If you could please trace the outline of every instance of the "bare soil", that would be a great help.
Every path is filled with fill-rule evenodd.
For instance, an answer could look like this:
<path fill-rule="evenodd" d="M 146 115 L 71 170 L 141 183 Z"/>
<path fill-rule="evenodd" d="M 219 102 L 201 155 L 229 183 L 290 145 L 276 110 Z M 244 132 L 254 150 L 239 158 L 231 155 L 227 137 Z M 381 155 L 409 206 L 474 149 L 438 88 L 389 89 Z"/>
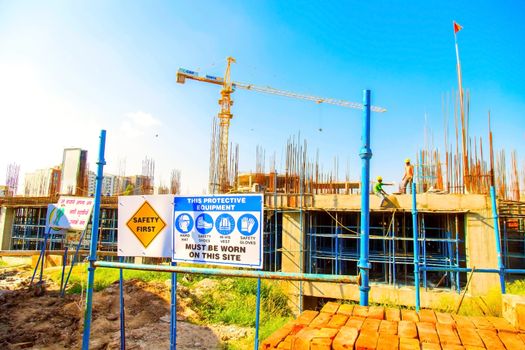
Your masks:
<path fill-rule="evenodd" d="M 32 271 L 27 268 L 0 268 L 0 349 L 80 349 L 83 327 L 84 295 L 66 295 L 63 299 L 58 295 L 58 287 L 50 280 L 45 281 L 45 291 L 41 296 L 37 296 L 37 291 L 29 286 Z M 147 283 L 136 280 L 125 281 L 126 338 L 126 349 L 169 349 L 170 294 L 169 285 L 161 283 Z M 120 349 L 119 287 L 118 282 L 99 292 L 95 292 L 93 304 L 93 320 L 91 331 L 90 349 Z M 177 316 L 177 349 L 222 349 L 221 341 L 239 337 L 246 336 L 246 331 L 232 326 L 218 326 L 204 327 L 187 322 L 187 318 L 194 314 L 184 303 L 184 297 L 180 297 L 178 305 Z"/>

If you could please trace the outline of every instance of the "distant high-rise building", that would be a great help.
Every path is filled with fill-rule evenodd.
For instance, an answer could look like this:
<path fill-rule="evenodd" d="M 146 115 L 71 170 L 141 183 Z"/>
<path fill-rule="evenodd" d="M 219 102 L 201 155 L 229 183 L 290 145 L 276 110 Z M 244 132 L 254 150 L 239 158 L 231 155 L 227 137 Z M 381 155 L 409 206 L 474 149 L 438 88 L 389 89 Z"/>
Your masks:
<path fill-rule="evenodd" d="M 25 175 L 24 186 L 24 196 L 36 197 L 35 196 L 41 197 L 50 196 L 56 194 L 58 190 L 60 182 L 60 176 L 61 172 L 58 167 L 56 168 L 41 169 Z"/>
<path fill-rule="evenodd" d="M 75 195 L 87 195 L 87 159 L 87 151 L 79 148 L 68 148 L 64 149 L 62 166 L 60 188 L 60 194 Z"/>
<path fill-rule="evenodd" d="M 119 180 L 118 176 L 109 174 L 104 174 L 103 176 L 102 189 L 101 194 L 107 196 L 118 195 L 119 189 Z M 88 178 L 88 195 L 93 196 L 95 192 L 96 184 L 96 173 L 92 171 L 89 171 Z"/>

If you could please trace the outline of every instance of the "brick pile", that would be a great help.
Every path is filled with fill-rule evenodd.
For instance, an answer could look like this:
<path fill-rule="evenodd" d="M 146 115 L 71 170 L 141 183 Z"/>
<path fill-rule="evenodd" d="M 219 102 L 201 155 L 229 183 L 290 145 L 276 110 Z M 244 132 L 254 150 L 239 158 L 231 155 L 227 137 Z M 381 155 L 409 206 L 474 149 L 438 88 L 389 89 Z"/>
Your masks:
<path fill-rule="evenodd" d="M 296 319 L 289 322 L 262 342 L 260 349 L 267 350 L 273 349 L 296 350 L 388 350 L 392 349 L 407 350 L 417 349 L 430 350 L 438 349 L 449 350 L 470 350 L 487 349 L 508 350 L 512 349 L 525 350 L 525 331 L 520 332 L 504 319 L 496 317 L 469 317 L 436 312 L 429 310 L 422 310 L 418 313 L 413 310 L 402 310 L 377 306 L 367 307 L 329 302 L 319 311 L 306 310 Z"/>

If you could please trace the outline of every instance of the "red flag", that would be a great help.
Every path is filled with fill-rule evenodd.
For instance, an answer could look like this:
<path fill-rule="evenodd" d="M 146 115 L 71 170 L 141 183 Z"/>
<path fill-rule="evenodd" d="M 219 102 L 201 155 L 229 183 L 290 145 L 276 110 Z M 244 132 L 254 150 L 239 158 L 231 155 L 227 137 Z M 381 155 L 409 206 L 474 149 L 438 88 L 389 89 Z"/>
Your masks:
<path fill-rule="evenodd" d="M 458 22 L 453 21 L 453 25 L 454 31 L 455 34 L 460 31 L 463 27 L 457 23 Z"/>

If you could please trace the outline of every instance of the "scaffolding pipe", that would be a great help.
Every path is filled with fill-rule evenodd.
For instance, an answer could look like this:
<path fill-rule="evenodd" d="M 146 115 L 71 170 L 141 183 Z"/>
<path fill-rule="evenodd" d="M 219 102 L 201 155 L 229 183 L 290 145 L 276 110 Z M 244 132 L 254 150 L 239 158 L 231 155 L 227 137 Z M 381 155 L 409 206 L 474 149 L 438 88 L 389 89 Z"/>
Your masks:
<path fill-rule="evenodd" d="M 122 268 L 136 270 L 164 272 L 171 272 L 220 276 L 270 279 L 275 280 L 303 281 L 318 282 L 347 283 L 357 283 L 357 276 L 318 274 L 309 274 L 285 272 L 276 272 L 253 270 L 240 270 L 226 269 L 204 268 L 180 266 L 158 265 L 154 265 L 127 263 L 122 263 L 102 261 L 98 261 L 94 263 L 95 267 L 115 268 L 119 269 Z"/>
<path fill-rule="evenodd" d="M 88 276 L 88 282 L 86 296 L 86 302 L 84 318 L 84 325 L 82 343 L 82 350 L 89 350 L 90 331 L 91 325 L 92 308 L 94 285 L 94 277 L 96 265 L 96 258 L 98 242 L 99 218 L 100 210 L 101 194 L 103 178 L 103 168 L 105 164 L 104 154 L 105 152 L 106 130 L 101 130 L 100 136 L 99 153 L 97 164 L 97 172 L 95 194 L 92 222 L 91 240 L 90 245 Z"/>
<path fill-rule="evenodd" d="M 412 223 L 413 227 L 414 265 L 414 273 L 415 295 L 415 299 L 416 311 L 419 312 L 420 308 L 420 283 L 419 279 L 420 275 L 419 256 L 418 231 L 417 214 L 416 187 L 416 183 L 412 181 Z"/>
<path fill-rule="evenodd" d="M 490 190 L 492 207 L 492 211 L 494 223 L 494 231 L 496 248 L 498 263 L 499 275 L 500 279 L 501 293 L 504 294 L 506 293 L 505 286 L 504 265 L 502 260 L 501 247 L 500 235 L 499 228 L 499 216 L 497 210 L 496 197 L 495 190 L 494 186 L 491 186 Z"/>
<path fill-rule="evenodd" d="M 370 146 L 370 90 L 363 90 L 362 140 L 363 144 L 360 153 L 362 169 L 361 174 L 361 221 L 360 244 L 360 258 L 358 263 L 359 273 L 361 278 L 361 282 L 359 287 L 360 291 L 360 306 L 368 306 L 369 288 L 369 271 L 371 267 L 369 260 L 369 217 L 370 211 L 369 202 L 370 172 L 370 160 L 372 157 L 372 152 Z"/>

